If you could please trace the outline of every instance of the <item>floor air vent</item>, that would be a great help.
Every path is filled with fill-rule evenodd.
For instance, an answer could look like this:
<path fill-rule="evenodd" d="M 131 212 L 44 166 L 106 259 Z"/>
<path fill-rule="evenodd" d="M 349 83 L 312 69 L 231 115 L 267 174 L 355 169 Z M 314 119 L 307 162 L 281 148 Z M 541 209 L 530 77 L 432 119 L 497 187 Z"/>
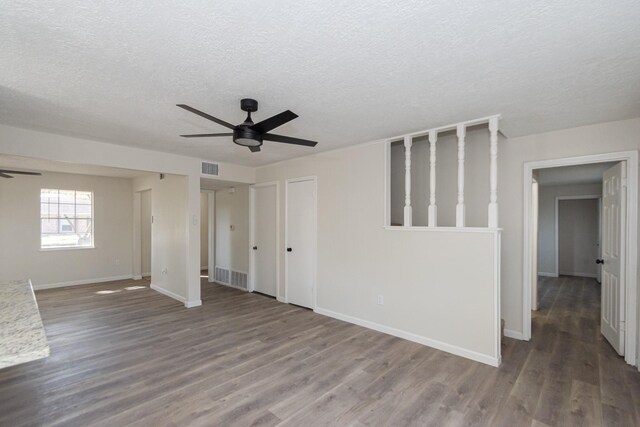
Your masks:
<path fill-rule="evenodd" d="M 221 268 L 216 266 L 215 269 L 214 279 L 216 282 L 228 284 L 229 282 L 229 270 L 227 269 Z"/>
<path fill-rule="evenodd" d="M 234 271 L 232 269 L 231 274 L 231 280 L 230 285 L 246 290 L 247 290 L 247 274 L 242 272 Z"/>
<path fill-rule="evenodd" d="M 219 174 L 219 165 L 214 163 L 204 162 L 202 162 L 202 173 L 203 175 L 207 175 L 218 176 Z"/>

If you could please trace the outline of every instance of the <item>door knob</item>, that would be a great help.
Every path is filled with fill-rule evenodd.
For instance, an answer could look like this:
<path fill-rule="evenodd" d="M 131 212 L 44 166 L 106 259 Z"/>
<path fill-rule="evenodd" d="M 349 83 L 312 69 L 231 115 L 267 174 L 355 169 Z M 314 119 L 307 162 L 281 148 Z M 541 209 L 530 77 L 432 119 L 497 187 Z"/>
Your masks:
<path fill-rule="evenodd" d="M 287 248 L 287 252 L 292 252 L 292 248 L 288 247 L 290 248 Z"/>
<path fill-rule="evenodd" d="M 604 260 L 602 259 L 596 259 L 596 264 L 604 264 Z"/>
<path fill-rule="evenodd" d="M 259 248 L 257 246 L 252 246 L 254 247 L 251 249 L 256 250 Z"/>

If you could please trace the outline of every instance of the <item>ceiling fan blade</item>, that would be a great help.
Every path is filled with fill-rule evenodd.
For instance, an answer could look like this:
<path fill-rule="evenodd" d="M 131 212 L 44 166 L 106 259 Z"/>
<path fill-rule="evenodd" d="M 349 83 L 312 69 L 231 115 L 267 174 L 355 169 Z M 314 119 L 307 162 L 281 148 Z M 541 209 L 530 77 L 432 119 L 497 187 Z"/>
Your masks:
<path fill-rule="evenodd" d="M 183 104 L 176 104 L 177 106 L 202 117 L 217 123 L 230 129 L 234 129 L 235 126 L 227 122 L 212 116 L 208 114 L 187 105 Z"/>
<path fill-rule="evenodd" d="M 204 137 L 216 137 L 227 136 L 231 136 L 234 134 L 232 133 L 210 133 L 208 134 L 196 134 L 181 135 L 179 136 L 187 138 Z"/>
<path fill-rule="evenodd" d="M 22 171 L 8 170 L 0 169 L 0 172 L 3 173 L 17 174 L 28 175 L 41 176 L 42 174 L 38 172 L 30 172 Z"/>
<path fill-rule="evenodd" d="M 263 135 L 263 139 L 283 143 L 300 145 L 304 146 L 315 147 L 317 144 L 317 142 L 308 140 L 279 135 L 267 133 Z"/>
<path fill-rule="evenodd" d="M 260 146 L 251 146 L 247 147 L 249 148 L 251 152 L 260 152 L 261 150 Z"/>
<path fill-rule="evenodd" d="M 251 129 L 261 133 L 266 133 L 298 117 L 297 115 L 289 110 L 287 110 L 281 113 L 264 120 L 249 127 L 252 128 Z"/>
<path fill-rule="evenodd" d="M 0 177 L 7 178 L 13 178 L 13 176 L 8 175 L 4 173 L 0 173 Z"/>

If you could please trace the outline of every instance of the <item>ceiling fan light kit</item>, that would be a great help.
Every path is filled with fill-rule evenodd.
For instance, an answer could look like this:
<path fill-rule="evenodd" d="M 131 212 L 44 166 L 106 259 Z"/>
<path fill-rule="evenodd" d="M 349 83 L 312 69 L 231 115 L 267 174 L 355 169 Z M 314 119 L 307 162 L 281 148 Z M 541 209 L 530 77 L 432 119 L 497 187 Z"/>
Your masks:
<path fill-rule="evenodd" d="M 258 110 L 258 103 L 255 99 L 246 98 L 241 100 L 241 109 L 247 112 L 247 117 L 244 122 L 236 126 L 189 106 L 185 104 L 177 104 L 177 106 L 228 128 L 234 131 L 231 133 L 221 133 L 201 134 L 179 135 L 187 138 L 206 137 L 232 136 L 235 144 L 249 148 L 251 152 L 259 152 L 264 140 L 290 144 L 314 147 L 318 142 L 268 133 L 272 130 L 298 117 L 296 114 L 288 110 L 262 121 L 258 123 L 254 123 L 251 117 L 251 113 Z"/>

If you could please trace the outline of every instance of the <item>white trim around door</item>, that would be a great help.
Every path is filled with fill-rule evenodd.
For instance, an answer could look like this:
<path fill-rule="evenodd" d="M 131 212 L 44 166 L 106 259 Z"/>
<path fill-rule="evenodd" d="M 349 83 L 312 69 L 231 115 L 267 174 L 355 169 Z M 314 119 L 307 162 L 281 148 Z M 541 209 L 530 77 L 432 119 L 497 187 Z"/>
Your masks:
<path fill-rule="evenodd" d="M 317 176 L 306 176 L 302 177 L 289 179 L 285 181 L 285 232 L 285 248 L 287 248 L 289 243 L 288 240 L 288 189 L 290 184 L 298 182 L 311 181 L 314 183 L 314 206 L 313 210 L 314 214 L 314 235 L 312 247 L 313 270 L 312 275 L 313 299 L 313 310 L 317 309 L 317 228 L 317 219 L 318 193 Z M 285 285 L 284 302 L 288 302 L 288 261 L 285 255 L 285 266 L 284 281 Z"/>
<path fill-rule="evenodd" d="M 255 189 L 263 187 L 275 186 L 276 192 L 276 279 L 276 300 L 282 301 L 280 293 L 280 185 L 279 181 L 273 181 L 256 184 L 250 186 L 249 209 L 250 214 L 249 223 L 249 271 L 248 276 L 249 292 L 255 291 L 255 253 L 252 249 L 253 242 L 255 241 Z"/>
<path fill-rule="evenodd" d="M 524 233 L 523 242 L 523 340 L 531 340 L 531 279 L 532 275 L 531 252 L 532 243 L 531 220 L 531 206 L 533 171 L 537 169 L 617 161 L 626 161 L 627 190 L 626 221 L 625 227 L 627 238 L 625 250 L 626 267 L 625 276 L 625 286 L 626 298 L 624 310 L 626 322 L 625 343 L 625 362 L 631 365 L 638 365 L 637 354 L 637 307 L 638 223 L 638 151 L 632 151 L 619 152 L 530 162 L 525 162 L 524 167 L 523 193 L 524 197 L 523 226 Z"/>

